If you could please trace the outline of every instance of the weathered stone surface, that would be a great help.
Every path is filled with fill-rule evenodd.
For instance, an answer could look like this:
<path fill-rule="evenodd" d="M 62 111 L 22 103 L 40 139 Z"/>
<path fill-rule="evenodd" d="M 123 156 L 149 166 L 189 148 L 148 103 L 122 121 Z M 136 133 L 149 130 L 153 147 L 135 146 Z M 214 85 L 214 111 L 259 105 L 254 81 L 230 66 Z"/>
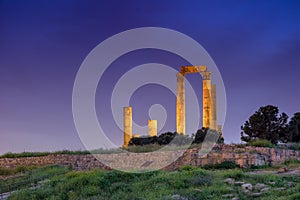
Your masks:
<path fill-rule="evenodd" d="M 150 137 L 157 136 L 157 120 L 148 120 L 148 136 Z"/>
<path fill-rule="evenodd" d="M 177 194 L 173 195 L 171 197 L 172 200 L 188 200 L 188 198 L 181 196 Z"/>
<path fill-rule="evenodd" d="M 218 122 L 217 119 L 217 105 L 216 105 L 217 103 L 216 84 L 212 84 L 211 87 L 211 98 L 212 104 L 211 102 L 212 106 L 211 108 L 212 116 L 211 123 L 210 125 L 213 130 L 218 130 L 217 123 Z"/>
<path fill-rule="evenodd" d="M 234 197 L 236 195 L 232 194 L 225 194 L 221 196 L 224 198 Z"/>
<path fill-rule="evenodd" d="M 199 155 L 199 148 L 188 149 L 187 151 L 180 150 L 174 151 L 164 151 L 144 153 L 122 153 L 108 154 L 90 155 L 51 155 L 38 157 L 16 158 L 4 158 L 0 159 L 0 168 L 13 168 L 19 165 L 34 165 L 41 166 L 45 165 L 58 164 L 71 166 L 75 169 L 80 170 L 86 170 L 94 168 L 108 169 L 113 168 L 132 169 L 132 165 L 135 164 L 139 168 L 146 162 L 150 160 L 153 161 L 149 166 L 142 168 L 147 169 L 163 167 L 167 170 L 175 170 L 185 165 L 200 166 L 215 164 L 224 162 L 225 161 L 233 161 L 241 167 L 249 167 L 252 165 L 261 165 L 281 163 L 289 159 L 296 159 L 300 160 L 300 151 L 280 149 L 274 149 L 259 147 L 248 147 L 242 148 L 236 145 L 227 145 L 217 145 L 213 147 L 212 151 L 205 155 Z M 268 183 L 272 185 L 276 183 Z"/>
<path fill-rule="evenodd" d="M 226 183 L 232 185 L 235 183 L 235 180 L 231 178 L 228 178 L 223 181 Z"/>
<path fill-rule="evenodd" d="M 241 181 L 238 181 L 233 184 L 237 185 L 241 185 L 245 184 L 245 183 Z"/>
<path fill-rule="evenodd" d="M 211 80 L 210 78 L 211 72 L 202 72 L 203 80 L 202 82 L 203 86 L 202 92 L 203 100 L 203 127 L 214 129 L 216 128 L 214 127 L 212 127 L 212 105 L 211 86 Z"/>
<path fill-rule="evenodd" d="M 268 187 L 264 184 L 262 183 L 258 183 L 253 187 L 257 190 L 263 190 L 261 189 Z"/>
<path fill-rule="evenodd" d="M 287 187 L 291 187 L 295 186 L 295 183 L 293 182 L 287 182 L 286 185 Z"/>
<path fill-rule="evenodd" d="M 260 191 L 262 192 L 266 192 L 270 190 L 268 187 L 264 187 L 266 188 L 262 188 Z"/>
<path fill-rule="evenodd" d="M 246 196 L 247 195 L 251 194 L 251 191 L 249 190 L 243 190 L 243 192 Z"/>
<path fill-rule="evenodd" d="M 278 172 L 279 173 L 283 173 L 288 172 L 288 169 L 285 167 L 283 167 L 279 169 Z"/>
<path fill-rule="evenodd" d="M 128 144 L 132 137 L 132 107 L 124 107 L 123 110 L 123 118 L 124 122 L 123 120 L 124 130 L 124 142 L 123 146 L 126 147 L 128 146 Z"/>
<path fill-rule="evenodd" d="M 177 133 L 184 134 L 185 134 L 186 130 L 186 121 L 185 116 L 186 118 L 185 107 L 185 88 L 184 84 L 185 76 L 180 73 L 178 73 L 176 74 L 177 78 L 177 90 L 176 109 L 176 129 Z"/>
<path fill-rule="evenodd" d="M 258 197 L 262 195 L 262 193 L 258 192 L 256 193 L 252 193 L 251 196 L 254 197 Z"/>
<path fill-rule="evenodd" d="M 246 184 L 242 184 L 243 191 L 244 190 L 252 190 L 252 186 L 253 188 L 252 184 L 248 183 L 244 183 Z"/>

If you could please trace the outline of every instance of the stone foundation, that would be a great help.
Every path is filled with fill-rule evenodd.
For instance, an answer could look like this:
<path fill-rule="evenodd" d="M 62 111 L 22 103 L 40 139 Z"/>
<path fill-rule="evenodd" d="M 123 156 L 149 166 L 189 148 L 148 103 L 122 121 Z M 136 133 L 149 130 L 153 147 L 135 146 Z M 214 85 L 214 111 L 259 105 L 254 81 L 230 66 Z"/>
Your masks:
<path fill-rule="evenodd" d="M 102 163 L 97 159 L 92 155 L 52 155 L 37 157 L 13 158 L 4 158 L 0 159 L 0 168 L 14 168 L 20 165 L 25 165 L 29 166 L 33 165 L 40 166 L 56 164 L 70 166 L 74 169 L 79 170 L 87 170 L 97 168 L 107 170 L 112 169 L 103 163 L 107 163 L 114 168 L 123 168 L 129 170 L 130 163 L 140 163 L 139 168 L 149 169 L 154 168 L 165 162 L 168 163 L 171 158 L 182 153 L 182 150 L 178 151 L 172 151 L 156 152 L 133 154 L 126 153 L 110 154 L 106 154 L 96 155 L 105 162 Z M 259 147 L 253 147 L 249 146 L 241 148 L 237 145 L 217 145 L 207 154 L 202 156 L 198 154 L 199 149 L 197 148 L 190 149 L 183 153 L 176 161 L 163 168 L 169 170 L 175 170 L 184 165 L 201 166 L 221 163 L 225 161 L 233 161 L 241 167 L 246 168 L 252 165 L 269 165 L 281 163 L 290 159 L 296 159 L 300 160 L 300 151 Z"/>

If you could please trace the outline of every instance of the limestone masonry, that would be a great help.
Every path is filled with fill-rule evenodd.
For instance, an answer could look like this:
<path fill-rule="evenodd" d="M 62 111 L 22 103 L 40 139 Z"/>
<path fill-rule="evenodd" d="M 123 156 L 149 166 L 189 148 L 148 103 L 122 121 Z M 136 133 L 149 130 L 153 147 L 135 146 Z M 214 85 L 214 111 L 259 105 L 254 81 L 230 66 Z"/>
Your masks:
<path fill-rule="evenodd" d="M 207 66 L 182 66 L 180 69 L 180 73 L 177 73 L 177 89 L 176 112 L 176 131 L 179 133 L 186 134 L 185 103 L 185 90 L 184 83 L 186 74 L 195 73 L 200 73 L 203 79 L 202 84 L 202 97 L 203 95 L 202 106 L 203 113 L 202 122 L 202 126 L 206 128 L 210 128 L 212 130 L 218 130 L 217 117 L 217 108 L 216 103 L 217 105 L 216 85 L 211 83 L 211 72 L 207 70 Z"/>
<path fill-rule="evenodd" d="M 101 154 L 95 156 L 91 155 L 51 155 L 39 157 L 15 158 L 4 158 L 0 159 L 0 168 L 13 168 L 20 165 L 28 165 L 26 166 L 35 165 L 40 166 L 56 164 L 70 166 L 77 170 L 87 170 L 95 168 L 98 168 L 108 170 L 111 168 L 102 163 L 107 163 L 114 168 L 119 169 L 117 168 L 127 169 L 133 162 L 142 164 L 137 168 L 142 169 L 154 169 L 163 163 L 167 163 L 169 159 L 179 154 L 182 150 L 176 151 L 159 151 L 147 153 L 129 153 Z M 277 164 L 289 159 L 296 159 L 300 160 L 300 151 L 249 146 L 245 147 L 240 147 L 237 145 L 221 145 L 216 145 L 211 152 L 201 157 L 198 153 L 199 149 L 197 148 L 190 149 L 183 153 L 183 155 L 163 169 L 170 170 L 175 170 L 184 165 L 201 166 L 220 163 L 226 161 L 230 161 L 234 162 L 240 166 L 246 168 L 252 165 L 258 165 Z M 98 158 L 104 162 L 100 162 L 97 158 Z M 121 164 L 123 166 L 114 166 Z M 146 166 L 145 163 L 149 163 Z"/>
<path fill-rule="evenodd" d="M 131 139 L 132 137 L 132 108 L 130 107 L 124 107 L 123 114 L 124 112 L 124 117 L 123 115 L 124 120 L 123 125 L 124 123 L 124 142 L 123 147 L 126 147 Z"/>
<path fill-rule="evenodd" d="M 157 120 L 148 120 L 148 136 L 150 137 L 157 136 Z"/>
<path fill-rule="evenodd" d="M 210 128 L 211 130 L 215 130 L 222 134 L 222 126 L 218 125 L 217 116 L 217 94 L 216 85 L 211 83 L 211 72 L 207 70 L 207 66 L 182 66 L 179 73 L 176 74 L 177 80 L 177 85 L 176 108 L 176 132 L 185 135 L 186 133 L 186 112 L 185 89 L 185 75 L 192 73 L 200 73 L 203 79 L 202 86 L 202 92 L 203 98 L 202 107 L 203 113 L 202 122 L 202 126 L 206 128 Z M 124 142 L 123 147 L 127 147 L 129 142 L 132 137 L 132 107 L 124 107 Z M 157 135 L 157 120 L 148 120 L 148 135 L 149 137 Z"/>

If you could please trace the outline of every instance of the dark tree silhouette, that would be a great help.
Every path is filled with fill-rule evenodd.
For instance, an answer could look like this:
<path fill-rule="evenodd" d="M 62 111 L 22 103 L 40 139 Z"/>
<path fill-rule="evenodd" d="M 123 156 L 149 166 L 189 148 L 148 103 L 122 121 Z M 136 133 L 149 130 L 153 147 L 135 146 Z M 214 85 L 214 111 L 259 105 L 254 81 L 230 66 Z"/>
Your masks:
<path fill-rule="evenodd" d="M 299 142 L 300 140 L 300 112 L 295 113 L 294 115 L 291 119 L 289 123 L 289 134 L 287 138 L 286 138 L 288 142 Z"/>
<path fill-rule="evenodd" d="M 247 120 L 241 128 L 242 129 L 241 136 L 241 140 L 246 142 L 250 142 L 254 140 L 261 139 L 265 139 L 271 141 L 274 145 L 279 141 L 284 141 L 286 137 L 287 133 L 287 122 L 288 116 L 284 112 L 279 115 L 279 111 L 278 107 L 270 105 L 266 105 L 268 106 L 261 107 Z"/>
<path fill-rule="evenodd" d="M 139 145 L 137 146 L 152 144 L 166 145 L 170 143 L 177 134 L 176 132 L 167 132 L 162 134 L 157 137 L 157 136 L 150 137 L 132 138 L 129 142 L 129 146 L 132 145 Z"/>
<path fill-rule="evenodd" d="M 217 143 L 224 143 L 224 139 L 222 135 L 216 131 L 215 130 L 211 130 L 207 128 L 201 128 L 203 129 L 199 129 L 196 133 L 194 137 L 194 139 L 193 143 L 197 143 L 198 144 L 203 142 L 209 130 L 214 132 L 214 134 L 219 134 L 219 139 L 218 137 Z"/>
<path fill-rule="evenodd" d="M 184 145 L 193 143 L 202 143 L 204 140 L 209 130 L 207 128 L 201 128 L 203 129 L 199 129 L 191 138 L 189 135 L 185 135 L 179 134 L 176 132 L 167 132 L 160 135 L 159 136 L 149 137 L 132 138 L 129 142 L 129 146 L 135 145 L 138 146 L 153 144 L 164 145 L 171 144 L 169 143 L 176 145 Z M 218 139 L 217 143 L 224 143 L 224 139 L 221 134 Z M 219 134 L 219 133 L 213 130 L 210 130 L 211 131 L 215 134 Z"/>
<path fill-rule="evenodd" d="M 172 133 L 173 132 L 169 132 L 161 134 L 158 138 L 158 144 L 161 145 L 166 145 L 170 143 L 174 138 L 177 134 L 176 132 Z"/>

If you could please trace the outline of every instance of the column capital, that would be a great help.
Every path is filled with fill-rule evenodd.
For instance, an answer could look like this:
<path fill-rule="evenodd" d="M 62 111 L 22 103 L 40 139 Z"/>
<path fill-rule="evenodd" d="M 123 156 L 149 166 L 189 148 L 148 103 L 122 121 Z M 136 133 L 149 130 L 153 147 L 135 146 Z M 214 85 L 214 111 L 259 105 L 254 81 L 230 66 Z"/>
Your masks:
<path fill-rule="evenodd" d="M 211 78 L 211 72 L 209 71 L 205 72 L 201 72 L 203 79 L 204 80 L 210 80 Z"/>
<path fill-rule="evenodd" d="M 176 76 L 178 81 L 183 81 L 185 77 L 183 77 L 185 76 L 180 73 L 177 73 Z"/>

